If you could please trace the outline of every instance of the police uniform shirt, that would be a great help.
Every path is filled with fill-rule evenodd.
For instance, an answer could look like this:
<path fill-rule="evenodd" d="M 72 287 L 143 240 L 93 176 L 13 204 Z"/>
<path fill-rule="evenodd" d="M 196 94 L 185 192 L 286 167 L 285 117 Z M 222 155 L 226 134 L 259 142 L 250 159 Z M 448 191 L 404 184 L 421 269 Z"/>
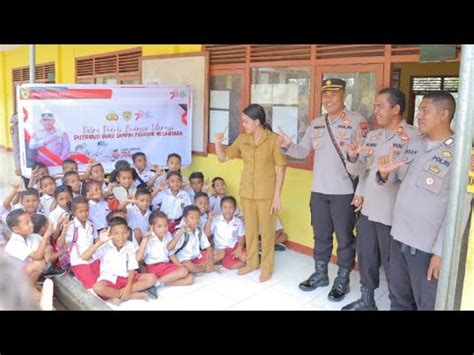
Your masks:
<path fill-rule="evenodd" d="M 168 218 L 173 220 L 181 218 L 185 207 L 192 204 L 189 194 L 182 190 L 180 190 L 175 197 L 170 189 L 168 188 L 163 191 L 159 192 L 155 197 L 152 202 L 153 210 L 161 203 L 160 210 L 166 214 Z"/>
<path fill-rule="evenodd" d="M 354 193 L 352 182 L 346 171 L 339 155 L 331 139 L 330 135 L 326 126 L 325 115 L 321 115 L 313 120 L 307 128 L 305 133 L 300 143 L 298 144 L 291 143 L 287 150 L 283 149 L 284 153 L 298 159 L 303 159 L 307 157 L 313 148 L 315 152 L 314 157 L 313 172 L 312 191 L 324 194 L 341 195 L 350 194 Z M 356 139 L 357 130 L 362 137 L 365 137 L 368 127 L 367 121 L 363 116 L 358 113 L 344 109 L 338 117 L 334 119 L 328 118 L 334 137 L 346 160 L 347 150 L 348 144 Z"/>
<path fill-rule="evenodd" d="M 147 245 L 145 249 L 144 262 L 146 265 L 150 265 L 158 263 L 170 262 L 169 257 L 170 253 L 167 248 L 168 243 L 171 241 L 172 237 L 169 232 L 163 237 L 163 241 L 159 239 L 153 231 L 152 236 L 149 240 Z"/>
<path fill-rule="evenodd" d="M 406 150 L 406 164 L 400 168 L 398 172 L 390 173 L 402 180 L 394 207 L 392 228 L 391 233 L 396 240 L 427 253 L 431 253 L 441 256 L 443 239 L 446 223 L 446 212 L 447 208 L 454 148 L 454 137 L 432 144 L 428 148 L 429 140 L 419 135 L 419 138 L 410 143 Z"/>
<path fill-rule="evenodd" d="M 107 228 L 107 224 L 106 217 L 110 211 L 108 204 L 105 200 L 100 200 L 96 202 L 90 199 L 88 203 L 89 205 L 89 218 L 92 222 L 93 226 L 96 230 L 100 230 L 104 228 Z"/>
<path fill-rule="evenodd" d="M 393 209 L 400 183 L 382 185 L 378 184 L 375 177 L 378 170 L 377 165 L 377 159 L 388 154 L 391 147 L 393 147 L 395 159 L 401 155 L 405 155 L 405 151 L 409 143 L 414 137 L 419 135 L 418 130 L 412 126 L 408 125 L 405 121 L 401 121 L 400 125 L 393 131 L 389 132 L 383 129 L 378 129 L 368 132 L 367 136 L 362 146 L 369 149 L 360 153 L 356 162 L 352 163 L 348 160 L 347 164 L 347 168 L 350 173 L 354 175 L 359 175 L 359 183 L 355 195 L 364 197 L 362 212 L 371 221 L 381 223 L 388 226 L 392 226 Z"/>
<path fill-rule="evenodd" d="M 94 259 L 99 260 L 100 262 L 100 275 L 97 281 L 107 280 L 115 284 L 118 277 L 128 277 L 130 271 L 138 269 L 138 263 L 135 256 L 136 250 L 130 241 L 126 241 L 120 250 L 117 250 L 111 239 L 109 241 L 98 248 L 94 254 Z"/>
<path fill-rule="evenodd" d="M 17 233 L 12 233 L 10 239 L 6 244 L 4 252 L 22 262 L 26 262 L 29 257 L 29 255 L 37 250 L 40 244 L 42 237 L 37 234 L 33 234 L 25 238 Z"/>
<path fill-rule="evenodd" d="M 208 238 L 204 231 L 198 227 L 194 232 L 192 231 L 186 233 L 189 237 L 188 242 L 185 247 L 176 254 L 177 257 L 180 262 L 183 261 L 202 258 L 201 249 L 206 249 L 211 246 L 209 242 Z M 183 244 L 185 240 L 185 234 L 179 240 L 173 251 L 174 254 Z M 178 228 L 175 232 L 175 235 L 179 230 Z"/>
<path fill-rule="evenodd" d="M 139 208 L 135 205 L 130 205 L 130 203 L 127 207 L 127 218 L 128 226 L 134 230 L 138 228 L 140 229 L 143 235 L 150 230 L 150 226 L 148 220 L 151 212 L 148 208 L 145 212 L 145 214 L 142 213 Z"/>
<path fill-rule="evenodd" d="M 214 249 L 221 249 L 232 248 L 238 243 L 240 238 L 245 235 L 245 231 L 243 223 L 241 219 L 235 216 L 234 216 L 230 222 L 227 222 L 223 216 L 221 215 L 211 222 L 211 231 L 214 236 Z"/>
<path fill-rule="evenodd" d="M 68 228 L 66 235 L 65 240 L 69 247 L 70 251 L 70 262 L 71 266 L 75 266 L 79 265 L 90 264 L 93 260 L 91 259 L 87 260 L 82 260 L 81 255 L 88 249 L 93 246 L 95 234 L 92 225 L 87 221 L 85 228 L 80 221 L 76 218 L 74 218 L 73 222 Z M 76 242 L 73 243 L 74 239 L 74 234 L 77 230 L 77 237 Z"/>

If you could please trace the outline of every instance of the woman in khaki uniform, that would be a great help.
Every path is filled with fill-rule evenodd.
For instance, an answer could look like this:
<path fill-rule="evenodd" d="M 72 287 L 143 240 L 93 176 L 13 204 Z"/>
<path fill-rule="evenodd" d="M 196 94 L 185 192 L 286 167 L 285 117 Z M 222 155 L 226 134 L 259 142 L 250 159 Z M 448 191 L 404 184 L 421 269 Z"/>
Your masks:
<path fill-rule="evenodd" d="M 278 142 L 278 135 L 272 132 L 270 125 L 265 121 L 265 111 L 260 105 L 251 104 L 243 111 L 242 120 L 245 133 L 240 134 L 234 142 L 225 151 L 220 143 L 228 138 L 222 133 L 217 133 L 215 137 L 216 154 L 221 163 L 240 155 L 243 161 L 244 166 L 241 178 L 240 189 L 240 198 L 245 220 L 245 228 L 247 255 L 247 264 L 238 271 L 238 275 L 243 275 L 259 268 L 258 241 L 258 229 L 261 228 L 262 252 L 260 281 L 264 282 L 270 279 L 273 271 L 274 259 L 274 240 L 276 217 L 281 207 L 281 201 L 280 197 L 286 169 L 287 159 L 281 152 Z"/>

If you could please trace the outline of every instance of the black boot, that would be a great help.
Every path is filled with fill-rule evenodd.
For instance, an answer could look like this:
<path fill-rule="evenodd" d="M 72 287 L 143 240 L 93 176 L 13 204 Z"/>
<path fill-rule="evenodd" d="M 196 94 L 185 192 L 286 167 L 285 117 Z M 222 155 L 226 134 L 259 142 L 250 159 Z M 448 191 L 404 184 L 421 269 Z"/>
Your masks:
<path fill-rule="evenodd" d="M 375 303 L 374 296 L 374 290 L 372 290 L 366 287 L 362 286 L 361 289 L 361 297 L 360 299 L 349 304 L 343 307 L 342 310 L 365 310 L 374 311 L 378 310 Z"/>
<path fill-rule="evenodd" d="M 303 291 L 310 291 L 314 290 L 318 287 L 323 287 L 329 285 L 328 268 L 328 264 L 323 261 L 316 261 L 316 272 L 311 275 L 308 279 L 304 281 L 299 284 L 299 288 Z"/>
<path fill-rule="evenodd" d="M 348 294 L 350 290 L 349 285 L 349 281 L 350 281 L 349 277 L 350 275 L 351 269 L 347 268 L 339 268 L 338 275 L 335 280 L 332 288 L 327 298 L 331 301 L 338 302 L 343 300 L 346 294 Z"/>

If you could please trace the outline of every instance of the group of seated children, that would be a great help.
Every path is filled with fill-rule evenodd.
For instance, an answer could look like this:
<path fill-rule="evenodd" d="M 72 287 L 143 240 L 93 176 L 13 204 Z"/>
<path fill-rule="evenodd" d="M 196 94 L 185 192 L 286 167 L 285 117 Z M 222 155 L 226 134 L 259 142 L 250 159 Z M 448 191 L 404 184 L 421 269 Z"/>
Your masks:
<path fill-rule="evenodd" d="M 46 165 L 38 163 L 33 171 L 27 189 L 22 189 L 20 184 L 14 184 L 12 192 L 5 198 L 2 209 L 3 235 L 8 239 L 4 252 L 16 259 L 31 280 L 33 293 L 38 298 L 40 293 L 34 286 L 42 279 L 70 272 L 88 289 L 92 289 L 99 296 L 118 304 L 128 299 L 157 299 L 157 288 L 166 285 L 182 286 L 192 284 L 194 275 L 206 272 L 219 271 L 219 264 L 228 269 L 236 269 L 246 265 L 244 218 L 238 209 L 236 199 L 226 193 L 226 182 L 220 177 L 215 177 L 210 183 L 201 172 L 192 172 L 188 180 L 181 174 L 181 157 L 174 153 L 168 156 L 166 170 L 154 165 L 150 168 L 144 153 L 137 153 L 132 156 L 133 165 L 124 160 L 117 161 L 107 183 L 103 166 L 91 160 L 82 176 L 78 172 L 77 162 L 68 159 L 63 162 L 63 175 L 60 180 L 50 175 Z M 285 250 L 284 243 L 288 238 L 278 220 L 274 244 L 277 250 Z M 212 186 L 213 194 L 208 193 Z"/>

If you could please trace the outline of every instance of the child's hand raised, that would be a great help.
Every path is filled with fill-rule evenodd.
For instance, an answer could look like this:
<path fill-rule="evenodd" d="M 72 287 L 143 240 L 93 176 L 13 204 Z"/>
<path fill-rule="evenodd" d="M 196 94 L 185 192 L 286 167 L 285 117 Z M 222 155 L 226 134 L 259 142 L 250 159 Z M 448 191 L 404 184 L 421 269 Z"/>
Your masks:
<path fill-rule="evenodd" d="M 161 182 L 163 183 L 159 183 L 157 186 L 157 189 L 159 192 L 164 191 L 167 187 L 167 182 Z"/>
<path fill-rule="evenodd" d="M 209 179 L 206 179 L 203 185 L 202 190 L 204 192 L 208 192 L 208 191 L 211 187 L 211 181 L 210 183 Z"/>
<path fill-rule="evenodd" d="M 99 235 L 99 239 L 101 243 L 105 243 L 109 241 L 111 238 L 109 232 L 110 234 L 110 227 L 108 227 L 107 230 L 104 229 L 100 231 Z"/>
<path fill-rule="evenodd" d="M 10 185 L 12 186 L 14 191 L 18 193 L 21 189 L 21 184 L 20 182 L 16 182 Z"/>

